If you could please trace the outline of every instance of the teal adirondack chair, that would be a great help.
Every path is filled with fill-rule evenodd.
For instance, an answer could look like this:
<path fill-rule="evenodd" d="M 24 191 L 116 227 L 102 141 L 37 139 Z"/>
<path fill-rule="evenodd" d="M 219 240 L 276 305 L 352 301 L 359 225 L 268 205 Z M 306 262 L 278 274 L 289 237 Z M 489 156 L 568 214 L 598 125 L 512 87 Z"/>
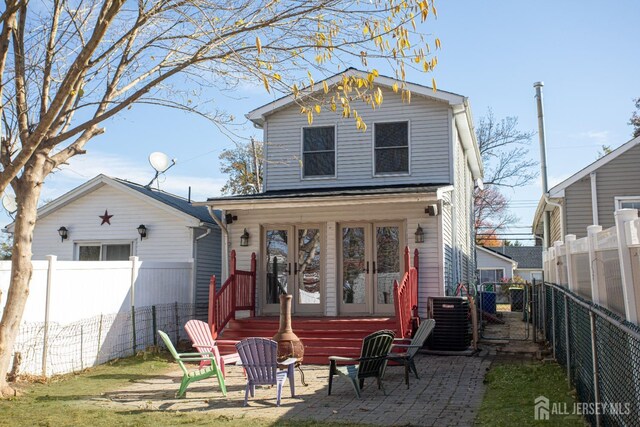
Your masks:
<path fill-rule="evenodd" d="M 189 384 L 201 380 L 213 377 L 216 377 L 222 392 L 223 396 L 227 396 L 226 386 L 224 381 L 224 377 L 218 365 L 214 354 L 210 352 L 196 353 L 177 353 L 169 337 L 165 332 L 158 330 L 158 333 L 173 357 L 180 367 L 183 373 L 180 387 L 175 397 L 183 397 Z M 203 367 L 190 372 L 185 366 L 184 362 L 201 362 L 207 359 L 211 365 Z"/>
<path fill-rule="evenodd" d="M 399 341 L 408 341 L 410 340 L 401 338 L 394 340 L 398 343 L 393 343 L 392 352 L 388 358 L 391 361 L 404 365 L 405 371 L 404 373 L 406 386 L 409 388 L 409 370 L 413 371 L 417 379 L 419 379 L 416 367 L 414 362 L 414 358 L 420 348 L 422 348 L 426 340 L 435 328 L 435 319 L 428 319 L 423 321 L 422 321 L 413 338 L 411 339 L 409 344 L 400 344 Z M 400 352 L 394 352 L 395 349 L 400 349 L 405 350 Z"/>
<path fill-rule="evenodd" d="M 395 335 L 394 331 L 388 330 L 382 330 L 373 333 L 364 338 L 360 358 L 355 359 L 346 357 L 334 356 L 329 357 L 330 365 L 328 395 L 331 395 L 333 376 L 337 375 L 346 377 L 351 383 L 355 391 L 358 398 L 362 397 L 360 393 L 366 378 L 376 378 L 378 386 L 386 395 L 384 388 L 382 384 L 382 380 L 387 363 L 387 357 L 390 351 Z M 347 365 L 338 366 L 338 362 L 352 363 Z"/>

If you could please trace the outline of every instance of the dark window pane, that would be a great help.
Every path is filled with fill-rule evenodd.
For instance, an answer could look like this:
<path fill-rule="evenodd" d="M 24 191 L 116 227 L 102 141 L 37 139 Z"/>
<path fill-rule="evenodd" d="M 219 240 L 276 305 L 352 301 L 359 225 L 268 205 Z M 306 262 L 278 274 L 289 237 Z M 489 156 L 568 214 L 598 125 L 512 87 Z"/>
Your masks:
<path fill-rule="evenodd" d="M 376 174 L 384 173 L 403 172 L 409 172 L 408 163 L 408 148 L 395 148 L 375 149 L 375 162 Z"/>
<path fill-rule="evenodd" d="M 622 203 L 621 201 L 621 208 L 626 209 L 640 209 L 640 202 L 623 201 Z"/>
<path fill-rule="evenodd" d="M 100 246 L 79 246 L 79 261 L 100 261 Z"/>
<path fill-rule="evenodd" d="M 408 122 L 399 122 L 395 123 L 375 123 L 375 148 L 386 147 L 399 147 L 408 146 Z"/>
<path fill-rule="evenodd" d="M 103 247 L 105 254 L 102 260 L 111 261 L 121 261 L 128 260 L 130 256 L 131 245 L 127 244 L 122 244 L 120 245 L 104 245 Z"/>
<path fill-rule="evenodd" d="M 335 152 L 330 152 L 308 153 L 304 154 L 304 177 L 323 176 L 335 176 Z"/>
<path fill-rule="evenodd" d="M 334 150 L 335 145 L 334 143 L 335 135 L 334 126 L 326 127 L 303 128 L 303 152 L 308 152 L 330 150 Z"/>

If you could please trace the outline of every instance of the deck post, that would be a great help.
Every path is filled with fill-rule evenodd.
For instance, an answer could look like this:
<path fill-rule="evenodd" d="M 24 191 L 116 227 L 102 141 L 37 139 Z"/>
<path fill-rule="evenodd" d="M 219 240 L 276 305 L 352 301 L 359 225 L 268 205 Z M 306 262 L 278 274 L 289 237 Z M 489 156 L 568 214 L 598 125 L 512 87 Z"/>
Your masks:
<path fill-rule="evenodd" d="M 251 308 L 250 313 L 251 317 L 255 317 L 256 301 L 256 278 L 257 274 L 256 265 L 256 254 L 254 251 L 251 256 L 251 274 L 252 272 L 251 281 Z"/>
<path fill-rule="evenodd" d="M 216 283 L 216 279 L 215 275 L 212 275 L 210 280 L 209 289 L 209 295 L 208 318 L 208 324 L 213 338 L 215 339 L 217 335 L 214 314 L 215 316 L 215 305 Z"/>
<path fill-rule="evenodd" d="M 235 320 L 236 318 L 235 308 L 236 306 L 236 294 L 238 291 L 237 282 L 236 267 L 237 263 L 236 258 L 236 254 L 235 250 L 231 250 L 230 269 L 230 277 L 232 278 L 231 289 L 231 303 L 232 319 Z"/>

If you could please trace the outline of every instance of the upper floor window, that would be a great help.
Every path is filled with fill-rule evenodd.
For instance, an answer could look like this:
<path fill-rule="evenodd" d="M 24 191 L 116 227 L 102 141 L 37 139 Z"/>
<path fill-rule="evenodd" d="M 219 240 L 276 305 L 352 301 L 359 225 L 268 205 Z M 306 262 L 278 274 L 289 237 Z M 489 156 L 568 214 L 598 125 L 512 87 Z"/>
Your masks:
<path fill-rule="evenodd" d="M 409 173 L 409 137 L 408 122 L 393 122 L 389 123 L 374 123 L 374 159 L 375 175 L 394 174 L 401 173 Z"/>
<path fill-rule="evenodd" d="M 128 260 L 131 255 L 131 243 L 123 244 L 110 244 L 88 243 L 81 243 L 77 245 L 78 249 L 77 253 L 79 261 L 121 261 Z"/>
<path fill-rule="evenodd" d="M 616 197 L 616 210 L 621 209 L 636 209 L 640 210 L 640 197 Z"/>
<path fill-rule="evenodd" d="M 309 127 L 303 128 L 303 142 L 302 146 L 303 168 L 303 178 L 330 177 L 335 177 L 335 126 L 324 126 L 322 127 Z"/>

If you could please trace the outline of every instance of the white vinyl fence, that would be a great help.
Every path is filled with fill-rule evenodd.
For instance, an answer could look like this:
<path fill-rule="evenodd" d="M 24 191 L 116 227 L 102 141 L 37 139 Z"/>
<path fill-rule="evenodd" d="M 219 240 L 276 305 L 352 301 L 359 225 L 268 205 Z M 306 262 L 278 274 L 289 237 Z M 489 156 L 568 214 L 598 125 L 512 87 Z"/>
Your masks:
<path fill-rule="evenodd" d="M 640 222 L 637 209 L 622 209 L 615 212 L 616 226 L 605 230 L 600 226 L 591 225 L 587 228 L 588 236 L 577 240 L 575 235 L 567 235 L 564 242 L 555 242 L 553 246 L 543 253 L 543 259 L 546 281 L 565 287 L 582 297 L 623 317 L 633 324 L 640 324 Z"/>
<path fill-rule="evenodd" d="M 194 294 L 193 261 L 181 262 L 139 261 L 137 257 L 131 257 L 130 261 L 57 261 L 55 256 L 49 256 L 47 261 L 34 261 L 34 270 L 19 336 L 14 347 L 14 353 L 20 353 L 21 359 L 19 373 L 48 376 L 77 371 L 119 357 L 128 356 L 157 342 L 156 329 L 166 330 L 177 342 L 183 324 L 194 316 Z M 1 261 L 0 266 L 0 314 L 4 310 L 9 286 L 11 261 Z"/>

